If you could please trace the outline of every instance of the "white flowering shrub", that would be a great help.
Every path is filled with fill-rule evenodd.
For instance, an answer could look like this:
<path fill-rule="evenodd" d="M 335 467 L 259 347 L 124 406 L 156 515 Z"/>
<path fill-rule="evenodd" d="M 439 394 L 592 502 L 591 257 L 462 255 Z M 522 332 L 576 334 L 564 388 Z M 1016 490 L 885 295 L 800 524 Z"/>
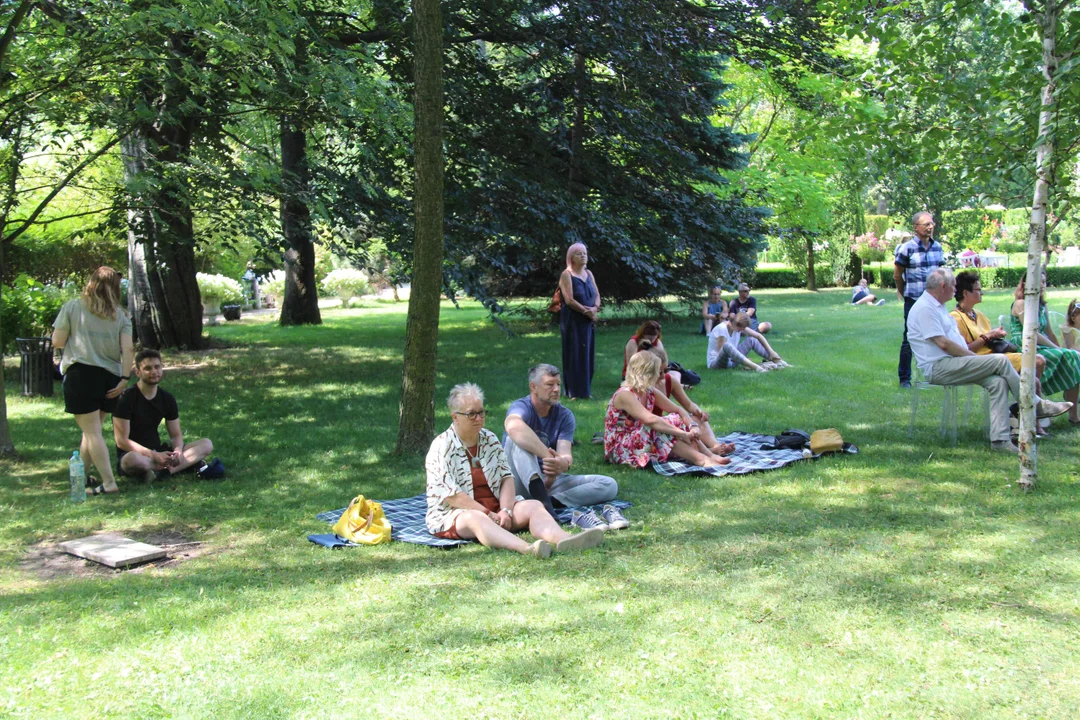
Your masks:
<path fill-rule="evenodd" d="M 268 295 L 273 297 L 279 301 L 283 300 L 286 275 L 285 271 L 280 269 L 274 271 L 265 277 L 260 283 L 260 291 L 263 296 Z"/>
<path fill-rule="evenodd" d="M 237 281 L 224 275 L 197 273 L 196 277 L 203 304 L 207 305 L 238 304 L 243 302 L 243 292 L 241 284 Z"/>
<path fill-rule="evenodd" d="M 330 272 L 322 281 L 323 288 L 328 292 L 340 298 L 343 306 L 347 306 L 352 297 L 369 293 L 369 285 L 366 277 L 361 271 L 351 268 L 341 268 Z"/>

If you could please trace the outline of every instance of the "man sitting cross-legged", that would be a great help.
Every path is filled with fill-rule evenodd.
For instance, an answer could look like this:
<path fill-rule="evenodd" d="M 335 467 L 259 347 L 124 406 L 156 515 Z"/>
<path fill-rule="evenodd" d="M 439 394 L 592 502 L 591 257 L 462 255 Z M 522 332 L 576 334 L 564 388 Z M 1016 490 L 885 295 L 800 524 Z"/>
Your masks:
<path fill-rule="evenodd" d="M 932 271 L 926 279 L 925 290 L 910 309 L 907 320 L 907 337 L 918 367 L 931 384 L 947 386 L 952 385 L 979 384 L 989 392 L 991 407 L 991 445 L 993 449 L 1015 453 L 1019 451 L 1010 438 L 1009 409 L 1009 393 L 1019 398 L 1020 378 L 1005 354 L 976 354 L 969 349 L 945 305 L 955 295 L 955 277 L 948 268 L 939 268 Z M 1072 406 L 1072 402 L 1053 402 L 1035 397 L 1037 417 L 1051 417 L 1067 412 Z"/>
<path fill-rule="evenodd" d="M 185 444 L 178 419 L 178 406 L 174 397 L 158 386 L 164 374 L 160 352 L 150 349 L 139 351 L 135 359 L 135 373 L 138 378 L 137 384 L 127 389 L 120 397 L 113 415 L 114 434 L 118 457 L 117 466 L 121 475 L 140 476 L 147 481 L 181 472 L 195 466 L 200 477 L 211 478 L 221 477 L 224 473 L 224 467 L 219 459 L 208 465 L 202 462 L 213 450 L 211 440 L 204 438 Z M 169 438 L 169 443 L 161 443 L 158 427 L 164 418 Z"/>
<path fill-rule="evenodd" d="M 561 382 L 559 369 L 549 364 L 538 364 L 529 371 L 529 395 L 512 403 L 505 419 L 503 445 L 518 494 L 542 502 L 553 516 L 555 503 L 565 506 L 585 506 L 605 503 L 617 497 L 618 486 L 613 478 L 602 475 L 573 475 L 567 473 L 573 464 L 572 447 L 576 421 L 572 412 L 560 404 Z M 591 510 L 584 513 L 574 512 L 573 523 L 585 529 L 594 527 L 621 529 L 629 524 L 615 506 L 608 505 L 603 508 L 603 520 Z"/>

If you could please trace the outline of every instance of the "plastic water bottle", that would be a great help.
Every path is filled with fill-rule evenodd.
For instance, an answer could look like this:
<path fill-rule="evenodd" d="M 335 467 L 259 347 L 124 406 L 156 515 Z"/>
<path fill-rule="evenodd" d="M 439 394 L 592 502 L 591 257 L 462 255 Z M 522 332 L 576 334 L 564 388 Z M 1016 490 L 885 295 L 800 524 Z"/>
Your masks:
<path fill-rule="evenodd" d="M 70 500 L 75 503 L 86 501 L 86 480 L 84 463 L 80 457 L 80 453 L 77 449 L 73 454 L 69 461 Z"/>

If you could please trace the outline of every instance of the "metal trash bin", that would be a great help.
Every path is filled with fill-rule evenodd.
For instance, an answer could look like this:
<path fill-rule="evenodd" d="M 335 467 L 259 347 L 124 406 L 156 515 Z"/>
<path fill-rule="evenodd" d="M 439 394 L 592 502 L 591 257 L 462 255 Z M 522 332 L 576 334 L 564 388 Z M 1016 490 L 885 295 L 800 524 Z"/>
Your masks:
<path fill-rule="evenodd" d="M 20 376 L 22 384 L 22 392 L 23 396 L 36 395 L 51 397 L 54 393 L 54 384 L 53 351 L 51 338 L 16 338 L 20 353 Z"/>

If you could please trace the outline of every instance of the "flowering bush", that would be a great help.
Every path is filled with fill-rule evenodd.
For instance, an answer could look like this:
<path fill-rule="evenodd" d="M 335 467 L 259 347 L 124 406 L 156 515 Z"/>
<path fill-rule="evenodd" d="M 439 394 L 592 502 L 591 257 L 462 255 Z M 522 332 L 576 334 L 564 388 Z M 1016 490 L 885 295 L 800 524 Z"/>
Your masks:
<path fill-rule="evenodd" d="M 197 273 L 196 277 L 203 305 L 215 305 L 235 303 L 241 303 L 243 299 L 243 290 L 239 282 L 226 276 L 201 273 Z"/>
<path fill-rule="evenodd" d="M 370 290 L 367 279 L 361 271 L 350 268 L 341 268 L 331 272 L 323 279 L 322 284 L 326 291 L 339 297 L 343 306 L 347 306 L 352 297 L 364 294 Z"/>
<path fill-rule="evenodd" d="M 865 262 L 879 262 L 884 260 L 889 249 L 889 244 L 887 240 L 883 238 L 878 238 L 875 232 L 871 231 L 853 238 L 852 251 L 857 255 Z"/>
<path fill-rule="evenodd" d="M 260 293 L 265 296 L 270 296 L 281 301 L 284 297 L 284 291 L 286 276 L 285 270 L 275 270 L 260 281 Z"/>
<path fill-rule="evenodd" d="M 978 236 L 970 243 L 970 248 L 976 251 L 981 251 L 994 248 L 999 241 L 1007 238 L 1007 230 L 1000 220 L 985 215 L 981 217 L 983 224 Z"/>

